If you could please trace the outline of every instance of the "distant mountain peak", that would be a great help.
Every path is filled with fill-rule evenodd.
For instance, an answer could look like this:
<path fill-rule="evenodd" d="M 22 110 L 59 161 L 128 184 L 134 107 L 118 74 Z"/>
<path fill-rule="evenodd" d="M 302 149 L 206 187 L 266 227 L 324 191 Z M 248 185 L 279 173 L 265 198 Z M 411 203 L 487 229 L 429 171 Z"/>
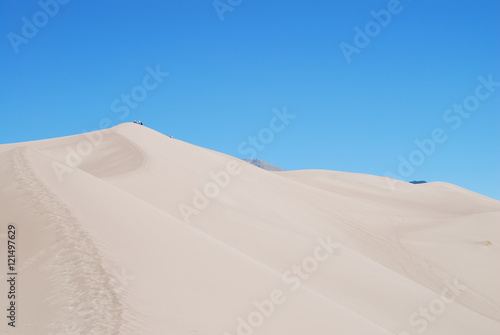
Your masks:
<path fill-rule="evenodd" d="M 285 170 L 279 167 L 261 160 L 257 159 L 241 159 L 249 163 L 265 170 L 272 171 L 285 171 Z"/>

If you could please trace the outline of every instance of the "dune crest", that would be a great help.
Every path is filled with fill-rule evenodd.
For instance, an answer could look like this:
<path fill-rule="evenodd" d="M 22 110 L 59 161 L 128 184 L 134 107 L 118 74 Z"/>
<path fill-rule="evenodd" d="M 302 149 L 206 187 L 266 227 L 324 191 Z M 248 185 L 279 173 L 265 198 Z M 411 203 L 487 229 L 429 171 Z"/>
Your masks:
<path fill-rule="evenodd" d="M 341 172 L 313 170 L 270 172 L 221 153 L 170 138 L 143 126 L 126 122 L 109 130 L 60 138 L 0 146 L 0 208 L 4 224 L 0 228 L 0 267 L 7 269 L 7 224 L 16 228 L 16 328 L 1 322 L 5 334 L 59 335 L 68 334 L 204 334 L 209 335 L 260 334 L 401 334 L 500 334 L 499 244 L 500 202 L 444 182 L 414 185 L 375 176 Z M 3 271 L 0 291 L 8 292 L 7 271 Z M 229 173 L 228 164 L 234 164 L 235 173 Z"/>

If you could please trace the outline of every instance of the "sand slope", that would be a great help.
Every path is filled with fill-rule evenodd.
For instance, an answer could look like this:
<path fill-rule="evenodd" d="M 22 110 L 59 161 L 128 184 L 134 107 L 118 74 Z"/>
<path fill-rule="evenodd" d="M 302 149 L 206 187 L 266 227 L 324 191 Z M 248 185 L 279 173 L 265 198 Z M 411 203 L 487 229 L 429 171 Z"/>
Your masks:
<path fill-rule="evenodd" d="M 500 334 L 499 244 L 500 202 L 446 183 L 416 185 L 368 175 L 316 170 L 277 172 L 266 171 L 232 157 L 167 137 L 143 126 L 126 123 L 109 130 L 49 140 L 0 146 L 0 210 L 2 214 L 0 267 L 6 269 L 7 224 L 15 224 L 17 232 L 17 311 L 15 328 L 8 326 L 5 316 L 0 329 L 5 334 L 249 334 Z M 7 293 L 6 271 L 2 271 L 1 294 Z"/>

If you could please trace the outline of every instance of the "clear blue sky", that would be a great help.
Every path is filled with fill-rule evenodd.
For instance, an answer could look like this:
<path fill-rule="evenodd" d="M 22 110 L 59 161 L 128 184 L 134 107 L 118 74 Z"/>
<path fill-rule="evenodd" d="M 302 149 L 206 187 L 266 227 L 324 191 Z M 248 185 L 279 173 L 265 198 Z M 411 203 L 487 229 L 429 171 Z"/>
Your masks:
<path fill-rule="evenodd" d="M 122 1 L 37 1 L 0 1 L 0 25 L 3 36 L 0 46 L 1 67 L 0 96 L 0 143 L 20 142 L 75 134 L 100 128 L 101 119 L 111 119 L 112 125 L 138 119 L 151 128 L 185 141 L 242 158 L 248 158 L 251 145 L 247 137 L 259 135 L 269 143 L 259 143 L 256 157 L 287 169 L 326 169 L 382 175 L 389 173 L 404 180 L 447 181 L 500 200 L 500 86 L 494 82 L 500 82 L 500 0 L 449 1 L 439 0 L 369 1 L 220 0 L 217 11 L 212 0 Z M 273 119 L 273 108 L 282 111 L 285 106 L 288 113 L 297 116 L 284 127 Z M 157 68 L 170 74 L 158 84 L 147 73 Z M 414 140 L 432 139 L 435 148 L 427 141 L 427 154 L 418 148 Z M 453 111 L 454 104 L 465 104 L 469 110 Z M 139 100 L 126 102 L 121 98 L 132 93 Z M 412 166 L 399 171 L 401 157 Z M 479 81 L 481 77 L 494 83 L 486 87 Z M 265 131 L 271 122 L 276 132 Z M 439 135 L 440 144 L 431 135 L 437 131 Z M 380 24 L 375 19 L 372 10 L 379 14 Z"/>

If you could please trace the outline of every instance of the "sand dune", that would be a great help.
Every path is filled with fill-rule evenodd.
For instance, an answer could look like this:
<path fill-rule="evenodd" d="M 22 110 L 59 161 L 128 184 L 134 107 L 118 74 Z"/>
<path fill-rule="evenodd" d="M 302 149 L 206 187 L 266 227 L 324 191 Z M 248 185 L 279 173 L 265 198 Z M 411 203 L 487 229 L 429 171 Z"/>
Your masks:
<path fill-rule="evenodd" d="M 499 244 L 500 201 L 442 182 L 415 185 L 382 177 L 342 172 L 313 170 L 269 172 L 230 156 L 173 139 L 140 125 L 128 123 L 103 131 L 48 140 L 0 146 L 1 269 L 1 291 L 3 311 L 15 302 L 15 327 L 7 325 L 10 320 L 4 316 L 1 327 L 4 334 L 156 334 L 225 335 L 394 334 L 492 334 L 500 334 Z M 6 298 L 10 288 L 6 250 L 9 238 L 8 225 L 16 230 L 15 300 Z"/>

